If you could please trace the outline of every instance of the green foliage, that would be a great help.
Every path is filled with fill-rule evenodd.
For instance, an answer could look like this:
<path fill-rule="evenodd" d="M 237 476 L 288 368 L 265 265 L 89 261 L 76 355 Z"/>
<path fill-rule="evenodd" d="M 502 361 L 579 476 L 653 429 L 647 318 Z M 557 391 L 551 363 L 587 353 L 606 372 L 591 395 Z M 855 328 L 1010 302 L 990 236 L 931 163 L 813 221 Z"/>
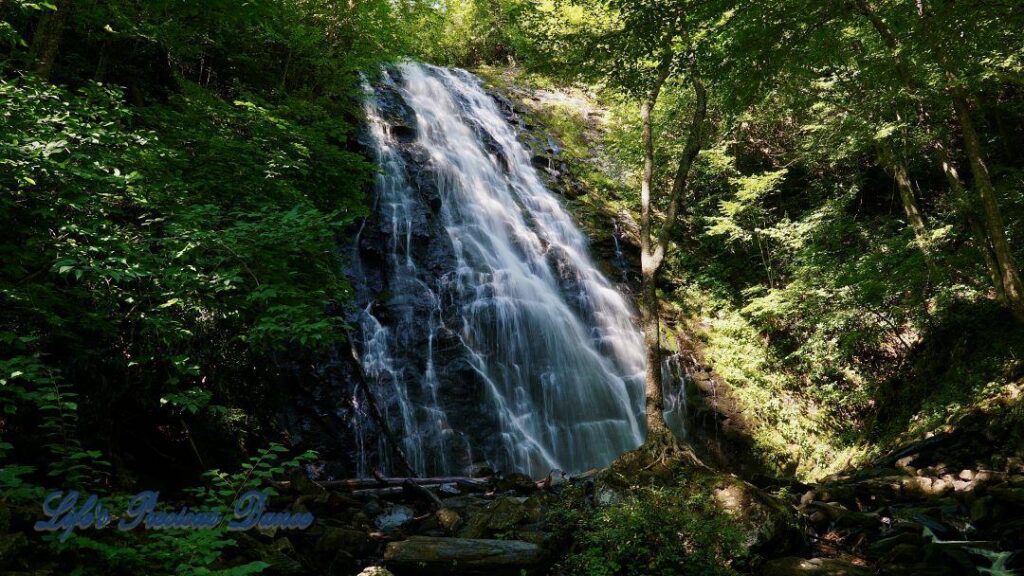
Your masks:
<path fill-rule="evenodd" d="M 677 574 L 687 574 L 712 576 L 736 574 L 730 567 L 731 563 L 745 555 L 742 536 L 731 519 L 717 508 L 706 494 L 677 487 L 669 488 L 635 488 L 620 501 L 592 508 L 578 488 L 568 492 L 548 517 L 548 522 L 562 529 L 562 537 L 570 542 L 570 552 L 564 563 L 565 573 L 592 576 L 667 576 Z"/>
<path fill-rule="evenodd" d="M 229 473 L 218 470 L 210 470 L 203 474 L 208 483 L 208 487 L 200 487 L 190 492 L 199 499 L 211 505 L 228 505 L 245 492 L 251 490 L 261 490 L 270 495 L 276 495 L 277 491 L 271 482 L 299 469 L 305 464 L 315 460 L 317 454 L 311 450 L 284 460 L 283 456 L 289 452 L 287 448 L 277 443 L 272 443 L 266 448 L 260 449 L 245 462 L 241 464 L 241 471 Z"/>
<path fill-rule="evenodd" d="M 261 573 L 271 565 L 262 561 L 254 561 L 232 566 L 224 566 L 220 561 L 223 551 L 237 544 L 224 529 L 213 530 L 133 533 L 119 534 L 113 542 L 96 539 L 84 533 L 76 533 L 64 543 L 56 546 L 59 552 L 79 558 L 81 563 L 75 568 L 77 574 L 84 576 L 115 573 L 129 574 L 138 573 L 183 576 L 242 576 Z"/>
<path fill-rule="evenodd" d="M 412 50 L 409 26 L 422 17 L 425 3 L 378 0 L 351 4 L 326 0 L 272 0 L 252 2 L 0 2 L 0 272 L 0 487 L 4 504 L 36 507 L 45 491 L 58 486 L 108 494 L 113 501 L 138 488 L 139 464 L 157 455 L 183 470 L 156 478 L 171 492 L 189 480 L 189 469 L 174 457 L 183 452 L 223 469 L 233 469 L 243 445 L 263 443 L 280 399 L 290 391 L 283 385 L 281 357 L 306 358 L 337 345 L 345 333 L 339 313 L 350 295 L 337 250 L 338 235 L 368 210 L 364 192 L 375 171 L 354 145 L 355 127 L 361 120 L 358 75 Z M 223 553 L 234 544 L 225 533 L 79 535 L 60 550 L 61 566 L 96 566 L 92 573 L 245 574 L 260 571 L 266 563 L 229 564 Z M 209 472 L 208 495 L 229 485 L 272 488 L 270 482 L 311 457 L 285 458 L 275 445 L 255 455 L 240 474 Z M 37 76 L 49 40 L 58 44 L 47 81 Z"/>
<path fill-rule="evenodd" d="M 106 374 L 105 402 L 131 392 L 148 411 L 159 408 L 159 398 L 179 399 L 186 389 L 202 394 L 225 394 L 239 355 L 258 363 L 261 355 L 290 346 L 323 347 L 343 337 L 337 319 L 324 315 L 328 303 L 345 300 L 348 288 L 340 276 L 334 252 L 336 232 L 363 212 L 362 185 L 372 172 L 362 159 L 330 142 L 333 133 L 315 107 L 232 105 L 193 89 L 163 106 L 130 111 L 118 90 L 92 83 L 76 93 L 26 79 L 0 83 L 0 131 L 7 135 L 0 145 L 3 216 L 2 323 L 19 338 L 8 343 L 10 369 L 38 379 L 44 374 L 64 388 L 39 386 L 25 399 L 65 417 L 72 413 L 61 407 L 96 386 L 81 375 Z"/>
<path fill-rule="evenodd" d="M 532 47 L 527 35 L 525 17 L 530 13 L 531 3 L 527 0 L 443 0 L 433 3 L 432 9 L 423 12 L 417 27 L 416 42 L 416 52 L 424 59 L 446 65 L 471 66 L 488 63 L 514 64 L 519 59 L 530 56 Z"/>
<path fill-rule="evenodd" d="M 189 576 L 242 576 L 261 573 L 271 565 L 259 559 L 247 562 L 226 562 L 224 553 L 238 546 L 236 540 L 227 529 L 226 521 L 214 529 L 194 530 L 145 530 L 141 528 L 128 532 L 120 532 L 110 529 L 100 533 L 77 531 L 65 542 L 49 536 L 51 549 L 75 566 L 75 573 L 82 575 L 120 573 L 129 574 L 138 573 Z M 273 443 L 261 449 L 235 472 L 209 471 L 204 474 L 206 484 L 186 491 L 192 496 L 187 505 L 194 510 L 214 510 L 230 517 L 232 504 L 237 497 L 248 490 L 259 490 L 271 495 L 276 494 L 274 483 L 316 457 L 314 451 L 288 457 L 288 449 L 279 444 Z M 104 499 L 115 513 L 127 507 L 130 496 L 124 493 Z M 179 509 L 164 502 L 163 507 L 168 510 Z"/>

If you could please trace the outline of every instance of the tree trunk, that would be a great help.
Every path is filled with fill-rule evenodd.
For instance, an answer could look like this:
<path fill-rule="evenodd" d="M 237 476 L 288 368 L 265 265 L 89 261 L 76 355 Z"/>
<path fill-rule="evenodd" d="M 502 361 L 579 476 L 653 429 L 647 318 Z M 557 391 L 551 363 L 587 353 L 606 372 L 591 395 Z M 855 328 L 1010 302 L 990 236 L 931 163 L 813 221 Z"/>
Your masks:
<path fill-rule="evenodd" d="M 905 164 L 901 161 L 897 161 L 893 164 L 895 177 L 900 194 L 904 210 L 913 231 L 922 250 L 927 252 L 927 245 L 928 233 L 922 216 L 919 209 L 908 174 Z"/>
<path fill-rule="evenodd" d="M 971 165 L 973 181 L 979 197 L 984 218 L 984 226 L 989 238 L 996 263 L 999 268 L 1004 296 L 1013 316 L 1020 322 L 1024 322 L 1024 288 L 1021 283 L 1018 269 L 1006 236 L 1003 220 L 989 172 L 985 163 L 980 141 L 974 126 L 967 97 L 962 87 L 954 80 L 951 86 L 955 114 L 961 129 L 965 150 Z"/>
<path fill-rule="evenodd" d="M 898 158 L 889 145 L 885 143 L 880 145 L 879 149 L 882 162 L 888 165 L 894 177 L 901 199 L 901 203 L 909 224 L 915 236 L 918 246 L 928 256 L 928 231 L 923 217 L 920 211 L 906 165 L 902 160 Z"/>
<path fill-rule="evenodd" d="M 998 300 L 1004 306 L 1009 307 L 1003 284 L 1001 271 L 985 230 L 983 222 L 973 208 L 966 205 L 963 209 L 976 245 L 983 258 Z"/>
<path fill-rule="evenodd" d="M 661 354 L 659 306 L 657 294 L 656 277 L 659 266 L 654 266 L 650 255 L 642 255 L 642 311 L 641 318 L 644 337 L 646 366 L 645 373 L 645 412 L 648 440 L 653 440 L 668 433 L 668 428 L 664 416 L 664 398 L 661 365 Z"/>
<path fill-rule="evenodd" d="M 661 88 L 668 76 L 669 60 L 663 60 L 654 87 L 648 100 L 641 104 L 642 137 L 644 156 L 644 167 L 641 185 L 641 216 L 642 320 L 644 336 L 646 364 L 645 373 L 645 413 L 647 424 L 647 441 L 648 445 L 661 443 L 672 435 L 664 418 L 664 395 L 661 369 L 660 310 L 657 294 L 657 275 L 663 261 L 677 216 L 682 195 L 686 190 L 690 171 L 702 145 L 702 129 L 707 110 L 707 92 L 698 78 L 692 79 L 695 95 L 695 106 L 686 145 L 678 163 L 669 195 L 665 219 L 658 234 L 654 233 L 651 198 L 654 158 L 652 115 Z"/>
<path fill-rule="evenodd" d="M 1002 274 L 993 249 L 981 217 L 973 205 L 948 149 L 940 141 L 934 140 L 933 147 L 939 155 L 942 170 L 966 220 L 972 233 L 974 242 L 983 259 L 998 300 L 1003 306 L 1010 307 L 1003 287 Z"/>
<path fill-rule="evenodd" d="M 661 263 L 655 252 L 652 237 L 652 216 L 651 193 L 654 165 L 654 153 L 652 116 L 661 88 L 668 76 L 670 60 L 664 58 L 649 98 L 641 104 L 642 140 L 644 155 L 644 164 L 641 185 L 641 257 L 642 279 L 641 318 L 644 337 L 645 353 L 645 412 L 648 442 L 665 436 L 668 430 L 664 417 L 664 399 L 661 374 L 660 322 L 656 283 L 657 275 Z"/>
<path fill-rule="evenodd" d="M 33 38 L 31 50 L 34 66 L 33 71 L 44 80 L 48 80 L 56 57 L 63 34 L 70 5 L 70 0 L 57 0 L 56 9 L 43 12 L 41 16 Z"/>

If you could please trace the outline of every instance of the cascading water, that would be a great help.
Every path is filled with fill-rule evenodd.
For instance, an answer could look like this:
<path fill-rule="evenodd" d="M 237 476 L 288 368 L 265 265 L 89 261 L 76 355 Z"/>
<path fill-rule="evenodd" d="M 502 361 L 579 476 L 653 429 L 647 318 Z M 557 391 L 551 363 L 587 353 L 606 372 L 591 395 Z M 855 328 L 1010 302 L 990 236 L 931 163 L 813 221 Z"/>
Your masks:
<path fill-rule="evenodd" d="M 499 469 L 541 475 L 552 469 L 576 472 L 607 464 L 619 454 L 640 445 L 644 436 L 642 406 L 643 344 L 629 304 L 591 262 L 586 239 L 531 165 L 529 154 L 495 100 L 482 89 L 478 79 L 467 72 L 409 63 L 385 72 L 373 88 L 367 85 L 368 145 L 375 151 L 381 171 L 377 179 L 375 210 L 355 240 L 353 280 L 365 308 L 359 317 L 362 368 L 384 418 L 402 440 L 402 449 L 410 465 L 420 474 L 457 473 L 470 463 L 484 462 Z M 390 449 L 380 437 L 373 448 L 382 467 L 394 467 Z M 353 423 L 364 436 L 370 422 Z M 367 458 L 362 454 L 359 473 L 366 474 Z"/>

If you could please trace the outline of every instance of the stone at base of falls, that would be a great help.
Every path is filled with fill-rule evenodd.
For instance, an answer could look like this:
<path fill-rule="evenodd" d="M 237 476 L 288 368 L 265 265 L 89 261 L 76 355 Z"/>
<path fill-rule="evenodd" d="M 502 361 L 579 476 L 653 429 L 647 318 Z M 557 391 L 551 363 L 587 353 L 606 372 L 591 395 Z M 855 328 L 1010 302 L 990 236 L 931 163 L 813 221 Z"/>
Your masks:
<path fill-rule="evenodd" d="M 855 565 L 838 559 L 822 558 L 807 559 L 795 557 L 787 557 L 771 561 L 765 564 L 762 571 L 763 576 L 870 576 L 872 571 L 864 567 Z"/>
<path fill-rule="evenodd" d="M 793 553 L 804 547 L 804 534 L 791 509 L 784 501 L 746 482 L 731 476 L 719 475 L 710 493 L 718 506 L 738 520 L 743 529 L 747 546 L 758 552 L 771 552 L 775 554 Z"/>
<path fill-rule="evenodd" d="M 386 565 L 399 574 L 485 574 L 492 576 L 503 574 L 517 575 L 523 570 L 528 572 L 540 565 L 544 556 L 540 546 L 522 541 L 507 540 L 429 537 L 416 536 L 403 541 L 388 543 L 384 556 Z"/>

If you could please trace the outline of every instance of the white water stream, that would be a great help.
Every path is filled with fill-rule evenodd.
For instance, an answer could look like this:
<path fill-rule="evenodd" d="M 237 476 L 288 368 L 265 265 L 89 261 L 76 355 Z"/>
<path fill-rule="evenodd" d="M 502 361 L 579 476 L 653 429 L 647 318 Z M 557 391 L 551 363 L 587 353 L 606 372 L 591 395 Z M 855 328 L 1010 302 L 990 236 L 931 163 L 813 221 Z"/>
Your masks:
<path fill-rule="evenodd" d="M 502 469 L 542 475 L 553 469 L 576 472 L 607 464 L 618 455 L 639 445 L 644 437 L 642 410 L 643 345 L 630 304 L 593 265 L 585 238 L 561 203 L 543 184 L 516 132 L 475 77 L 465 72 L 408 63 L 383 80 L 415 114 L 415 142 L 399 143 L 370 90 L 366 105 L 371 138 L 382 172 L 377 179 L 377 211 L 389 224 L 386 269 L 392 324 L 382 324 L 368 306 L 362 317 L 362 362 L 376 393 L 385 396 L 386 415 L 403 439 L 403 451 L 416 471 L 456 472 L 472 456 L 475 440 L 462 432 L 468 415 L 445 410 L 451 385 L 436 369 L 434 343 L 443 331 L 456 335 L 461 354 L 481 383 L 484 398 L 481 407 L 496 423 L 499 440 L 481 458 Z M 415 211 L 417 189 L 407 174 L 409 148 L 415 148 L 424 158 L 441 200 L 432 217 L 440 218 L 456 264 L 432 284 L 424 262 L 417 261 L 414 235 L 421 222 Z M 414 371 L 405 370 L 392 359 L 406 332 L 418 325 L 431 331 Z"/>

